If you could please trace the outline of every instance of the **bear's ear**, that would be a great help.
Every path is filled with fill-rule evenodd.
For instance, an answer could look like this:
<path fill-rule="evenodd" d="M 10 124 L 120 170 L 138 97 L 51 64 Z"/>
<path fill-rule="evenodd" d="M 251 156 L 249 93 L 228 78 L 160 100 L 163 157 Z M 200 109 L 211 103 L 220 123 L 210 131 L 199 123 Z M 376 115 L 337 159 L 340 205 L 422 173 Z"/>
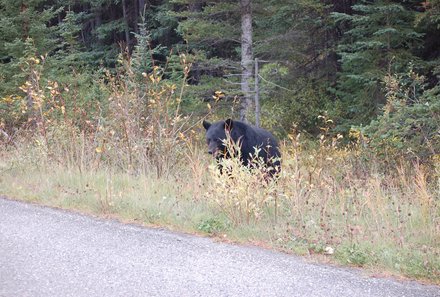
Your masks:
<path fill-rule="evenodd" d="M 204 120 L 203 122 L 203 126 L 207 131 L 210 127 L 211 125 L 212 124 Z"/>
<path fill-rule="evenodd" d="M 230 131 L 232 130 L 233 126 L 233 120 L 231 119 L 227 119 L 225 122 L 225 130 Z"/>

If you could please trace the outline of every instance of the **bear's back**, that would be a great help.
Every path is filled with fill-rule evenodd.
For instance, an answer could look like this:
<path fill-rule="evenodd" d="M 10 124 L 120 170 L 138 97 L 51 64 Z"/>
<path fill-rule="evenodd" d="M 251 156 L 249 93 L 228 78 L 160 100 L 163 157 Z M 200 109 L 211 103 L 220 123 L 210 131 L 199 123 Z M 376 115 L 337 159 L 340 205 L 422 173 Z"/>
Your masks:
<path fill-rule="evenodd" d="M 232 135 L 235 141 L 240 138 L 243 140 L 242 145 L 242 149 L 244 154 L 246 155 L 250 153 L 253 154 L 255 147 L 263 148 L 263 153 L 264 157 L 266 157 L 265 149 L 264 148 L 269 147 L 268 152 L 270 156 L 275 157 L 279 157 L 280 155 L 278 143 L 273 134 L 266 130 L 240 121 L 234 121 L 233 135 Z"/>

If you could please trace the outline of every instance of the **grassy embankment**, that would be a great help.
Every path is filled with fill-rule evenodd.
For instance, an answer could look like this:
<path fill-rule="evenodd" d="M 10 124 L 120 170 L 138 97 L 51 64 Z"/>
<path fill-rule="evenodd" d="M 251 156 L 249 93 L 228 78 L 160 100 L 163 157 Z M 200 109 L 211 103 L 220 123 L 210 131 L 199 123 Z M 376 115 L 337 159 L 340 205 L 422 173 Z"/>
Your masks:
<path fill-rule="evenodd" d="M 233 241 L 258 243 L 305 255 L 319 255 L 341 263 L 367 267 L 377 272 L 382 271 L 439 282 L 440 276 L 440 192 L 435 180 L 429 180 L 427 169 L 422 166 L 399 165 L 394 172 L 384 173 L 376 161 L 366 161 L 357 149 L 350 150 L 327 146 L 305 150 L 296 141 L 284 145 L 283 172 L 277 182 L 263 183 L 260 175 L 236 168 L 232 180 L 219 175 L 208 157 L 195 146 L 188 143 L 185 152 L 169 158 L 174 160 L 158 173 L 157 165 L 151 164 L 145 159 L 138 168 L 124 167 L 124 161 L 100 163 L 102 153 L 78 134 L 74 141 L 51 141 L 51 152 L 47 151 L 43 138 L 24 139 L 1 151 L 0 166 L 0 194 L 17 199 L 63 208 L 79 210 L 101 216 L 109 216 L 150 225 L 158 225 L 188 232 L 207 233 Z M 113 151 L 112 156 L 121 158 L 127 152 Z"/>
<path fill-rule="evenodd" d="M 276 181 L 265 183 L 262 172 L 250 172 L 231 161 L 232 175 L 220 176 L 200 143 L 203 134 L 199 119 L 183 117 L 179 111 L 184 85 L 180 87 L 167 82 L 156 72 L 142 75 L 145 85 L 133 84 L 133 72 L 126 70 L 126 75 L 117 77 L 108 76 L 103 87 L 109 95 L 105 102 L 86 101 L 81 99 L 73 87 L 35 79 L 28 82 L 24 88 L 33 98 L 34 110 L 26 110 L 28 104 L 18 97 L 7 98 L 12 110 L 9 122 L 19 122 L 22 115 L 28 115 L 28 120 L 24 122 L 25 129 L 11 129 L 15 135 L 3 135 L 0 153 L 0 194 L 13 198 L 58 207 L 77 210 L 101 216 L 109 216 L 148 225 L 160 225 L 176 230 L 214 235 L 224 240 L 254 243 L 340 263 L 365 267 L 382 274 L 392 273 L 440 283 L 440 165 L 426 166 L 389 159 L 389 164 L 383 164 L 360 144 L 349 148 L 339 147 L 337 139 L 328 138 L 325 133 L 314 147 L 306 144 L 298 134 L 293 133 L 283 145 L 283 171 Z M 39 78 L 39 73 L 35 70 L 32 77 Z M 24 110 L 15 110 L 15 106 Z"/>

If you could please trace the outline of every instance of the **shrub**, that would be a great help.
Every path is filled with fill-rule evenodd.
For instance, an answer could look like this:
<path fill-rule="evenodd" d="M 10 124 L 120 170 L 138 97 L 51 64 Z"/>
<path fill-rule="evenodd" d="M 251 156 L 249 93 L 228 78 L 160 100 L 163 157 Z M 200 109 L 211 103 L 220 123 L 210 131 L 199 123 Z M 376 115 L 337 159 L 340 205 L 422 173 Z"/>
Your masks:
<path fill-rule="evenodd" d="M 424 79 L 416 74 L 411 70 L 407 77 L 392 75 L 388 75 L 385 79 L 387 102 L 383 110 L 383 114 L 373 121 L 366 127 L 360 130 L 369 138 L 370 146 L 378 155 L 392 160 L 400 156 L 412 159 L 419 159 L 424 162 L 430 160 L 436 155 L 440 154 L 440 88 L 439 86 L 423 92 Z"/>

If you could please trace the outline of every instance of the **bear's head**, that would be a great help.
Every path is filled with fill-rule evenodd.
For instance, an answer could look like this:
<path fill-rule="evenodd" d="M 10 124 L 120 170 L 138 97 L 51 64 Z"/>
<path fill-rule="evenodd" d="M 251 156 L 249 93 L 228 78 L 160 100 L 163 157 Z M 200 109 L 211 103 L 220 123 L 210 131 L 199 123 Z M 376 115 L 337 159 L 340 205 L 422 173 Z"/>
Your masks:
<path fill-rule="evenodd" d="M 230 132 L 233 126 L 233 122 L 230 118 L 225 121 L 221 121 L 213 123 L 210 123 L 206 121 L 203 121 L 203 126 L 206 130 L 206 140 L 208 147 L 208 153 L 212 155 L 216 158 L 221 158 L 225 156 L 227 149 L 225 145 L 225 141 L 227 140 L 227 133 L 231 133 Z"/>

